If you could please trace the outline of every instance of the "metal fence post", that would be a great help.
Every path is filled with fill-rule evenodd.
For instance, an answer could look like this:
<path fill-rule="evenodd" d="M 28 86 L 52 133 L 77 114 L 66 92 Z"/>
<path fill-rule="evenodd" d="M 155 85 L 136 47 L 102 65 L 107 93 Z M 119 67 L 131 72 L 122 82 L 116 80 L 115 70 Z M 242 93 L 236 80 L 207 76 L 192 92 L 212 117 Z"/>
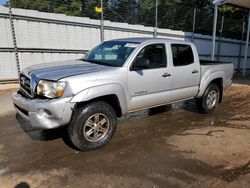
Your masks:
<path fill-rule="evenodd" d="M 101 13 L 100 28 L 100 37 L 102 43 L 104 40 L 104 23 L 103 8 L 103 0 L 101 0 L 101 11 L 102 9 Z"/>
<path fill-rule="evenodd" d="M 224 12 L 222 18 L 221 23 L 221 27 L 219 32 L 220 34 L 219 42 L 218 42 L 217 57 L 218 62 L 220 59 L 221 49 L 221 45 L 222 35 L 224 27 L 224 18 L 225 20 Z"/>
<path fill-rule="evenodd" d="M 191 41 L 194 42 L 194 38 L 196 23 L 196 19 L 197 7 L 195 6 L 193 14 L 193 24 L 192 33 L 192 37 Z"/>
<path fill-rule="evenodd" d="M 155 14 L 155 22 L 154 33 L 153 37 L 156 38 L 157 38 L 157 34 L 158 20 L 158 0 L 156 0 L 155 3 L 156 3 Z"/>
<path fill-rule="evenodd" d="M 211 58 L 213 62 L 215 59 L 215 52 L 216 38 L 217 23 L 218 11 L 218 5 L 215 5 L 214 15 L 213 28 L 213 33 L 212 48 L 212 53 Z"/>
<path fill-rule="evenodd" d="M 243 21 L 242 32 L 240 44 L 239 49 L 238 63 L 237 66 L 237 73 L 241 72 L 240 71 L 240 67 L 242 52 L 242 46 L 244 38 L 245 28 L 246 23 L 244 19 Z"/>
<path fill-rule="evenodd" d="M 248 56 L 248 49 L 249 45 L 250 31 L 250 12 L 249 10 L 248 19 L 248 24 L 247 35 L 246 44 L 245 51 L 245 55 L 243 65 L 243 77 L 245 77 L 246 73 L 246 67 Z"/>
<path fill-rule="evenodd" d="M 17 70 L 18 76 L 20 73 L 20 66 L 18 54 L 18 50 L 17 45 L 15 32 L 14 23 L 12 17 L 12 13 L 11 4 L 9 1 L 9 17 L 11 30 L 13 42 L 14 51 L 15 55 Z"/>

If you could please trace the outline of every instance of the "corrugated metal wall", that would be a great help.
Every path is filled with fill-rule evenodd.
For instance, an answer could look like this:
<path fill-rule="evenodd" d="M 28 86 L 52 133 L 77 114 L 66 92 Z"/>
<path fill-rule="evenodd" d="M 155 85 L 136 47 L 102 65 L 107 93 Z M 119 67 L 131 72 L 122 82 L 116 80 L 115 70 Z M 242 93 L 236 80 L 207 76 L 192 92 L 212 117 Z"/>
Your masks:
<path fill-rule="evenodd" d="M 31 65 L 69 59 L 74 59 L 82 57 L 83 53 L 100 43 L 100 21 L 87 18 L 68 16 L 61 14 L 44 13 L 32 10 L 18 9 L 12 9 L 19 59 L 21 69 Z M 0 6 L 0 80 L 15 79 L 17 78 L 17 71 L 11 30 L 9 17 L 8 8 Z M 153 28 L 139 25 L 131 25 L 124 23 L 116 23 L 108 21 L 104 21 L 104 36 L 105 40 L 117 38 L 136 37 L 153 37 Z M 235 63 L 235 68 L 238 61 L 239 51 L 239 46 L 240 42 L 236 40 L 223 39 L 221 45 L 221 56 L 220 60 L 227 61 L 231 61 Z M 211 53 L 211 36 L 207 36 L 195 34 L 195 43 L 202 58 L 210 59 Z M 191 40 L 192 33 L 187 33 L 180 31 L 175 31 L 167 29 L 158 29 L 158 37 L 179 39 L 184 40 Z M 243 45 L 242 55 L 243 57 L 244 47 Z"/>

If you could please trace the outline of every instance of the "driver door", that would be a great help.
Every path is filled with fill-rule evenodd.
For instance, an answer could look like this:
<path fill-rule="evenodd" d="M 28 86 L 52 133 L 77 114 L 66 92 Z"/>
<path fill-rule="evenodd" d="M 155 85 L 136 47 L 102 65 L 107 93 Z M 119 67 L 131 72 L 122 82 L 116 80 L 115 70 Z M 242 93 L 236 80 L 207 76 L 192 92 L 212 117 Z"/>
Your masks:
<path fill-rule="evenodd" d="M 170 66 L 167 66 L 167 56 L 166 45 L 163 43 L 157 43 L 155 44 L 150 44 L 141 49 L 137 55 L 134 61 L 128 74 L 128 86 L 130 101 L 129 111 L 134 111 L 148 107 L 160 105 L 168 102 L 169 100 L 167 91 L 171 89 L 171 77 L 172 71 Z M 149 66 L 146 68 L 140 70 L 136 70 L 133 68 L 133 64 L 136 60 L 142 58 L 149 60 Z"/>

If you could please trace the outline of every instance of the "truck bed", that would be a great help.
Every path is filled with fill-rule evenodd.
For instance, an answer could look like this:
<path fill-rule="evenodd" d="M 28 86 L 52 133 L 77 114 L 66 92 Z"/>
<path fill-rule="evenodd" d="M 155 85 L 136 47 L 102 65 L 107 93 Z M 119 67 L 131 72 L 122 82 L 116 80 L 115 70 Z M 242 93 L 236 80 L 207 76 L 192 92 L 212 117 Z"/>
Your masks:
<path fill-rule="evenodd" d="M 201 77 L 202 79 L 206 79 L 209 75 L 215 74 L 218 72 L 222 72 L 224 73 L 223 82 L 223 87 L 224 89 L 229 85 L 231 84 L 231 80 L 233 75 L 234 70 L 234 66 L 233 63 L 228 62 L 212 61 L 204 60 L 200 60 L 201 70 Z"/>
<path fill-rule="evenodd" d="M 200 60 L 200 64 L 203 65 L 216 65 L 221 64 L 219 65 L 224 64 L 231 64 L 231 62 L 226 62 L 218 61 L 204 60 Z"/>

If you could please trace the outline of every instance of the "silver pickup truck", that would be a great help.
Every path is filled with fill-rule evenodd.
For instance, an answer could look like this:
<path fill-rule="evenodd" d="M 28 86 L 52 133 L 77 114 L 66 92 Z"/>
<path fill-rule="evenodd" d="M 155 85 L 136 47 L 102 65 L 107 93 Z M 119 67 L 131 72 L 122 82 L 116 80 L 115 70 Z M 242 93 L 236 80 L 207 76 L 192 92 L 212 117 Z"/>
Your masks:
<path fill-rule="evenodd" d="M 106 144 L 111 138 L 115 131 L 117 123 L 117 117 L 139 110 L 146 109 L 176 102 L 195 98 L 198 110 L 203 113 L 208 113 L 213 111 L 217 104 L 221 102 L 224 89 L 230 86 L 234 68 L 232 63 L 222 63 L 206 61 L 200 61 L 195 45 L 189 42 L 175 40 L 144 38 L 130 38 L 126 39 L 119 39 L 104 42 L 93 49 L 82 59 L 37 65 L 24 69 L 20 75 L 20 89 L 12 95 L 14 105 L 17 113 L 30 122 L 33 127 L 41 129 L 52 129 L 67 125 L 68 134 L 73 144 L 79 149 L 84 151 L 98 148 Z"/>

